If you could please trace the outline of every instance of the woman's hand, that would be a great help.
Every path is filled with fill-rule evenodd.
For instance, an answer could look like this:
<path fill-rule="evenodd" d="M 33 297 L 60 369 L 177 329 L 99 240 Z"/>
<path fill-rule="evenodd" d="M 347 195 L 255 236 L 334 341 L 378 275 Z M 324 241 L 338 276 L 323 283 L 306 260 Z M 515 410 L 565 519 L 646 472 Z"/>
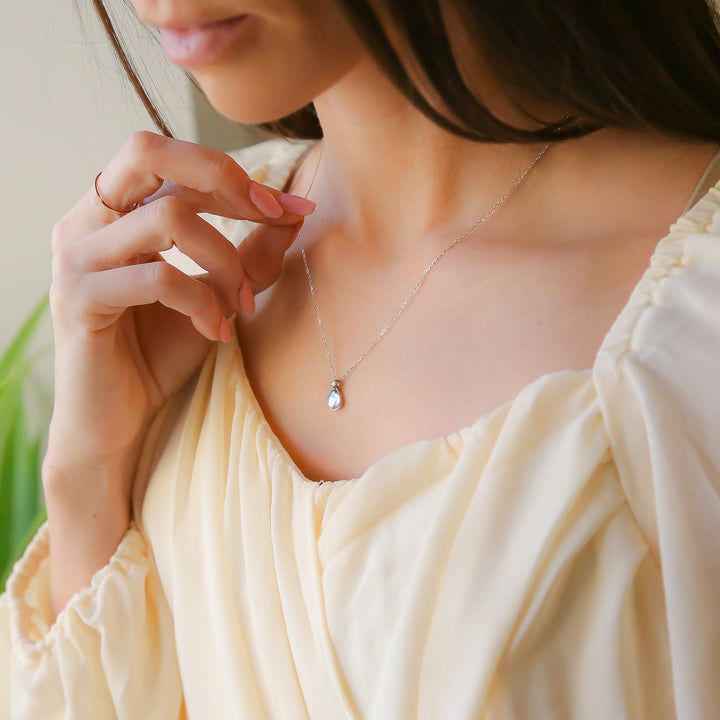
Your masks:
<path fill-rule="evenodd" d="M 55 337 L 56 396 L 43 477 L 51 526 L 53 510 L 63 526 L 72 507 L 72 522 L 86 522 L 90 516 L 107 515 L 109 505 L 116 505 L 115 535 L 129 519 L 129 498 L 143 434 L 162 403 L 192 375 L 215 340 L 230 341 L 230 328 L 224 315 L 239 310 L 252 313 L 255 293 L 277 280 L 283 256 L 304 217 L 314 207 L 311 202 L 258 185 L 227 155 L 200 146 L 144 132 L 132 136 L 98 178 L 98 190 L 111 206 L 122 209 L 146 198 L 143 206 L 124 215 L 102 205 L 93 188 L 56 226 L 53 235 L 53 278 L 50 295 Z M 238 249 L 196 213 L 205 212 L 263 223 Z M 208 272 L 201 278 L 187 276 L 163 260 L 159 253 L 175 245 Z"/>

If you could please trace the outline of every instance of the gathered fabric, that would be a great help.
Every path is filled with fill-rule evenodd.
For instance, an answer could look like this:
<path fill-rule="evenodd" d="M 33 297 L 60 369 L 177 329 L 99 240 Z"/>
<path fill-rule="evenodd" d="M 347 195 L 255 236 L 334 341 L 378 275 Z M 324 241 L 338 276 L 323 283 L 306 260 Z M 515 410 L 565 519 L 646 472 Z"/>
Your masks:
<path fill-rule="evenodd" d="M 456 433 L 403 446 L 349 481 L 313 482 L 304 477 L 269 427 L 248 382 L 238 342 L 214 346 L 196 378 L 164 407 L 148 434 L 136 484 L 133 521 L 110 563 L 48 623 L 48 527 L 42 527 L 15 568 L 0 602 L 0 720 L 240 718 L 244 719 L 521 720 L 712 720 L 720 716 L 720 208 L 720 189 L 712 188 L 661 239 L 648 268 L 607 334 L 590 370 L 549 372 L 523 388 L 515 398 Z M 240 152 L 236 157 L 253 178 L 281 188 L 307 143 L 271 141 Z M 217 219 L 217 225 L 239 243 L 249 224 Z"/>

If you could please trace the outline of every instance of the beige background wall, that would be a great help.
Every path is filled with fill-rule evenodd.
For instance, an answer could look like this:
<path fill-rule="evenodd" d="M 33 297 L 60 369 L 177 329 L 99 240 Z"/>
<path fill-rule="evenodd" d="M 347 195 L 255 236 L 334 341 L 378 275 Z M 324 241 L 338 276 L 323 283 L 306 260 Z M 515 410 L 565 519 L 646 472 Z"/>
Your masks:
<path fill-rule="evenodd" d="M 53 223 L 83 195 L 96 174 L 133 130 L 153 126 L 123 79 L 102 34 L 93 21 L 89 0 L 78 0 L 88 21 L 84 31 L 72 0 L 25 0 L 4 4 L 0 32 L 0 130 L 0 215 L 3 219 L 0 252 L 0 350 L 4 348 L 24 318 L 47 289 L 50 279 L 50 236 Z M 219 145 L 234 145 L 236 135 L 212 116 L 208 109 L 191 96 L 191 86 L 180 72 L 169 68 L 159 52 L 141 30 L 132 25 L 125 28 L 153 73 L 176 131 L 187 140 L 202 135 L 205 140 L 216 138 Z M 198 112 L 203 130 L 199 133 L 196 125 Z M 118 7 L 124 3 L 112 0 Z"/>

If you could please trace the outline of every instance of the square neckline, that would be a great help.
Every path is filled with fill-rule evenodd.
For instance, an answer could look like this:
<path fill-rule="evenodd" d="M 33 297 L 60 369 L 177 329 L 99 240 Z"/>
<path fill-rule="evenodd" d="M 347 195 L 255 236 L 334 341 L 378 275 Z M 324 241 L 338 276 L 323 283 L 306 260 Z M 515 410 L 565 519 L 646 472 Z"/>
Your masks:
<path fill-rule="evenodd" d="M 419 439 L 401 446 L 373 462 L 357 476 L 332 480 L 315 480 L 306 476 L 282 443 L 268 421 L 247 375 L 238 338 L 237 315 L 233 319 L 233 345 L 237 350 L 240 373 L 239 385 L 243 391 L 247 402 L 257 417 L 258 424 L 275 453 L 281 457 L 294 479 L 301 484 L 315 488 L 325 485 L 337 487 L 357 484 L 384 465 L 422 445 L 430 446 L 454 441 L 477 432 L 491 423 L 494 418 L 509 410 L 519 399 L 539 386 L 568 375 L 575 376 L 586 375 L 591 382 L 602 359 L 613 354 L 619 359 L 628 350 L 633 330 L 644 308 L 651 305 L 650 296 L 660 282 L 671 274 L 672 269 L 681 265 L 680 259 L 669 250 L 686 236 L 680 229 L 685 220 L 695 225 L 693 215 L 701 215 L 705 204 L 712 204 L 711 191 L 715 188 L 720 194 L 720 149 L 710 161 L 695 188 L 683 212 L 669 227 L 668 231 L 657 243 L 639 280 L 632 289 L 627 300 L 615 317 L 606 332 L 590 367 L 580 370 L 565 368 L 544 373 L 526 384 L 512 397 L 498 406 L 480 415 L 470 424 L 450 433 L 428 439 Z M 282 185 L 283 190 L 287 189 L 304 158 L 317 143 L 313 142 L 301 152 L 291 167 Z M 625 337 L 624 342 L 616 342 L 616 335 Z M 672 262 L 662 262 L 667 256 L 672 256 Z M 662 264 L 662 272 L 658 274 L 657 266 Z"/>

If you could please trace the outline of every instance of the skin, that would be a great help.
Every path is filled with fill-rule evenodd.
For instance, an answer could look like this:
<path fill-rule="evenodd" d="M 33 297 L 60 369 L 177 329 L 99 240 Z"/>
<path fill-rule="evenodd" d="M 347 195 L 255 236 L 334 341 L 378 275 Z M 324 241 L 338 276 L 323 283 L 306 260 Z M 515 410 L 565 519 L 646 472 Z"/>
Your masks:
<path fill-rule="evenodd" d="M 122 218 L 97 203 L 92 188 L 56 227 L 52 301 L 57 351 L 57 396 L 44 475 L 52 544 L 51 596 L 56 610 L 108 560 L 127 526 L 134 469 L 145 428 L 166 398 L 188 379 L 215 340 L 229 338 L 223 314 L 242 309 L 238 329 L 248 376 L 266 418 L 302 473 L 313 481 L 356 477 L 400 446 L 456 432 L 511 399 L 524 387 L 546 373 L 590 368 L 603 338 L 647 266 L 655 246 L 681 212 L 717 147 L 679 138 L 610 129 L 553 147 L 519 190 L 484 227 L 442 259 L 396 326 L 345 382 L 347 405 L 340 413 L 329 413 L 324 403 L 331 379 L 294 234 L 304 216 L 290 211 L 271 218 L 252 204 L 248 178 L 218 153 L 143 133 L 132 137 L 100 177 L 100 190 L 118 208 L 151 195 L 154 201 Z M 410 106 L 381 74 L 330 0 L 134 0 L 139 17 L 157 28 L 254 14 L 251 39 L 213 64 L 190 69 L 216 109 L 241 122 L 271 121 L 314 100 L 327 139 L 313 196 L 319 207 L 305 222 L 303 236 L 329 341 L 340 373 L 352 364 L 391 317 L 431 259 L 499 199 L 538 153 L 539 147 L 475 144 L 441 131 Z M 195 216 L 201 210 L 259 221 L 259 230 L 237 251 Z M 204 282 L 183 276 L 158 260 L 157 253 L 174 242 L 209 270 Z M 303 196 L 317 161 L 317 148 L 307 156 L 287 190 Z M 490 78 L 481 78 L 499 115 L 520 122 Z"/>

